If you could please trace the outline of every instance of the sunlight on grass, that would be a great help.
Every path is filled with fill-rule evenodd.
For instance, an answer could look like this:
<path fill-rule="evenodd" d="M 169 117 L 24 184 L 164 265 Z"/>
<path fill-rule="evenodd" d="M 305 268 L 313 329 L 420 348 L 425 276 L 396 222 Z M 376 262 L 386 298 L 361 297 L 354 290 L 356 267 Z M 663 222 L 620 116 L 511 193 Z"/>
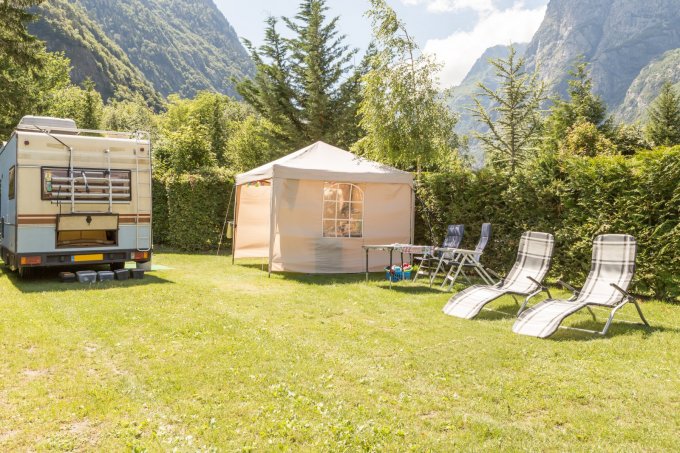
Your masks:
<path fill-rule="evenodd" d="M 58 283 L 53 275 L 20 282 L 15 275 L 0 274 L 1 357 L 0 370 L 0 449 L 79 450 L 95 449 L 264 450 L 284 448 L 316 450 L 452 450 L 568 450 L 602 448 L 608 450 L 677 450 L 680 446 L 680 306 L 658 302 L 642 303 L 653 329 L 616 322 L 606 338 L 561 329 L 552 339 L 540 340 L 511 333 L 515 304 L 509 296 L 496 302 L 476 320 L 466 321 L 443 315 L 440 310 L 450 295 L 423 285 L 399 284 L 392 290 L 377 275 L 367 284 L 362 274 L 345 276 L 267 275 L 257 264 L 232 266 L 230 258 L 166 253 L 156 255 L 156 263 L 172 268 L 153 272 L 143 281 L 114 282 L 90 286 Z M 587 313 L 568 319 L 571 326 L 595 327 Z M 634 308 L 626 306 L 618 319 L 636 321 Z"/>

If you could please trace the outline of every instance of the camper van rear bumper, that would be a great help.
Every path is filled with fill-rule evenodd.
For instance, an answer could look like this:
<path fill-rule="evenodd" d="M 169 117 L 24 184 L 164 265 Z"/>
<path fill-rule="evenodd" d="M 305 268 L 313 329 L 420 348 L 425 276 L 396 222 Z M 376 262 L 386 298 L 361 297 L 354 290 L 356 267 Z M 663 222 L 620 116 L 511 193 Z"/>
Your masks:
<path fill-rule="evenodd" d="M 24 267 L 45 267 L 96 264 L 105 264 L 132 261 L 140 263 L 148 262 L 151 258 L 152 251 L 141 252 L 137 250 L 94 250 L 85 252 L 65 253 L 66 252 L 39 254 L 34 253 L 28 254 L 13 254 L 7 250 L 3 250 L 3 258 L 5 262 L 13 268 Z"/>

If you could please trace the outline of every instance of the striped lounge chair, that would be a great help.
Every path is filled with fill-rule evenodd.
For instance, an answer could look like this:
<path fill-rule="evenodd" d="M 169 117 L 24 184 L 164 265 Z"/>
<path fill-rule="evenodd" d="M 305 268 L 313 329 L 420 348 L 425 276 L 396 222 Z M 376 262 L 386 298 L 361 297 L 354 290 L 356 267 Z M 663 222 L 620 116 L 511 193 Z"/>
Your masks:
<path fill-rule="evenodd" d="M 566 317 L 584 308 L 588 308 L 595 321 L 596 319 L 591 306 L 604 307 L 612 311 L 602 331 L 582 330 L 603 335 L 607 332 L 617 311 L 629 302 L 634 304 L 645 326 L 649 326 L 637 302 L 627 291 L 635 271 L 636 241 L 632 236 L 621 234 L 604 234 L 596 237 L 593 242 L 592 261 L 591 269 L 583 288 L 579 292 L 562 281 L 560 284 L 574 293 L 573 297 L 567 300 L 548 299 L 520 313 L 513 327 L 515 333 L 543 338 L 550 336 L 555 332 Z"/>
<path fill-rule="evenodd" d="M 553 234 L 539 232 L 524 232 L 520 240 L 516 262 L 506 277 L 495 285 L 474 285 L 454 295 L 442 309 L 445 314 L 466 319 L 474 318 L 485 305 L 506 294 L 526 296 L 525 302 L 542 291 L 549 291 L 541 283 L 548 271 L 550 266 L 554 244 Z"/>

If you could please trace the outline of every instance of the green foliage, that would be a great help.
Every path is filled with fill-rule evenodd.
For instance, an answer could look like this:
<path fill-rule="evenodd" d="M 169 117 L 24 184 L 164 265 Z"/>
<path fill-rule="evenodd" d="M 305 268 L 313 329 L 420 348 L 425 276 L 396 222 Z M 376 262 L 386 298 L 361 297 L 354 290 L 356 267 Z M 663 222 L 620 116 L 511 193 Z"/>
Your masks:
<path fill-rule="evenodd" d="M 73 86 L 69 86 L 53 93 L 49 102 L 49 106 L 45 112 L 49 116 L 64 118 L 70 118 L 76 121 L 77 127 L 85 129 L 99 129 L 101 125 L 101 120 L 104 106 L 101 96 L 94 88 L 93 81 L 85 81 L 84 88 Z"/>
<path fill-rule="evenodd" d="M 325 13 L 328 9 L 325 0 L 302 0 L 296 18 L 283 18 L 292 38 L 284 38 L 277 29 L 277 19 L 271 17 L 266 21 L 265 43 L 257 49 L 246 41 L 257 70 L 254 78 L 241 81 L 237 87 L 244 100 L 266 119 L 275 126 L 281 140 L 290 148 L 296 148 L 320 140 L 346 147 L 356 141 L 358 132 L 355 116 L 359 91 L 359 73 L 350 63 L 357 51 L 348 47 L 344 42 L 346 36 L 338 34 L 337 27 L 338 17 L 328 20 Z"/>
<path fill-rule="evenodd" d="M 606 137 L 603 133 L 599 131 L 596 125 L 580 117 L 575 124 L 569 129 L 566 136 L 560 145 L 560 151 L 569 155 L 576 156 L 581 156 L 594 157 L 598 155 L 613 154 L 617 154 L 617 149 L 613 142 Z"/>
<path fill-rule="evenodd" d="M 48 53 L 42 50 L 35 57 L 40 60 L 40 70 L 35 70 L 31 67 L 19 64 L 7 57 L 0 56 L 0 137 L 7 137 L 24 115 L 45 113 L 49 109 L 57 93 L 69 86 L 69 61 L 61 54 Z"/>
<path fill-rule="evenodd" d="M 152 192 L 153 198 L 152 203 L 152 222 L 153 240 L 154 244 L 167 244 L 169 241 L 169 214 L 168 197 L 166 184 L 167 176 L 161 172 L 155 171 L 153 175 L 152 184 Z"/>
<path fill-rule="evenodd" d="M 158 138 L 158 118 L 140 95 L 138 95 L 131 100 L 125 100 L 121 101 L 113 100 L 108 102 L 104 108 L 102 116 L 102 128 L 106 130 L 123 131 L 146 131 L 151 133 L 152 139 Z"/>
<path fill-rule="evenodd" d="M 278 144 L 276 138 L 277 134 L 276 127 L 267 120 L 258 115 L 251 114 L 241 121 L 232 121 L 230 134 L 227 145 L 232 169 L 237 172 L 243 172 L 255 168 L 285 155 L 287 151 L 284 147 Z"/>
<path fill-rule="evenodd" d="M 36 18 L 34 15 L 27 11 L 30 7 L 40 4 L 43 0 L 3 0 L 0 4 L 0 61 L 7 59 L 13 63 L 32 68 L 40 68 L 43 61 L 39 56 L 43 48 L 43 44 L 33 36 L 28 33 L 27 24 Z"/>
<path fill-rule="evenodd" d="M 509 179 L 501 173 L 486 168 L 476 173 L 463 169 L 445 174 L 424 174 L 418 193 L 424 204 L 419 204 L 419 220 L 417 224 L 417 240 L 436 243 L 443 237 L 447 223 L 462 223 L 466 225 L 465 248 L 474 246 L 481 223 L 488 221 L 493 224 L 493 239 L 483 259 L 484 263 L 497 270 L 508 270 L 514 259 L 519 237 L 526 229 L 555 233 L 556 245 L 551 275 L 579 284 L 583 282 L 590 266 L 591 242 L 595 235 L 606 233 L 630 233 L 639 240 L 635 290 L 639 293 L 667 299 L 678 299 L 680 295 L 680 258 L 677 253 L 680 245 L 680 148 L 669 149 L 641 152 L 632 157 L 599 155 L 593 158 L 563 155 L 558 159 L 551 155 L 535 159 Z M 434 237 L 429 237 L 428 219 L 432 225 Z"/>
<path fill-rule="evenodd" d="M 647 133 L 650 141 L 657 146 L 672 146 L 680 144 L 680 94 L 675 90 L 670 82 L 666 82 L 662 87 L 661 92 L 648 111 L 649 119 L 647 126 Z"/>
<path fill-rule="evenodd" d="M 367 13 L 372 23 L 373 31 L 372 49 L 368 59 L 368 70 L 362 78 L 362 99 L 359 106 L 360 125 L 366 132 L 366 136 L 360 139 L 353 149 L 359 153 L 404 169 L 417 170 L 435 168 L 454 159 L 458 141 L 453 129 L 457 120 L 454 114 L 449 110 L 439 92 L 436 81 L 440 67 L 432 57 L 420 53 L 415 41 L 408 33 L 403 22 L 399 20 L 394 11 L 384 0 L 371 0 L 371 7 Z"/>
<path fill-rule="evenodd" d="M 525 58 L 517 58 L 515 47 L 511 46 L 507 59 L 500 58 L 490 60 L 490 64 L 495 68 L 498 88 L 494 90 L 481 83 L 479 85 L 481 92 L 475 99 L 474 115 L 489 131 L 485 133 L 477 133 L 476 137 L 481 141 L 492 165 L 502 168 L 510 168 L 511 173 L 515 172 L 516 167 L 526 160 L 535 149 L 541 133 L 540 105 L 545 101 L 545 84 L 538 79 L 538 71 L 528 75 L 525 71 Z M 488 99 L 493 106 L 489 109 L 485 108 L 479 97 Z"/>
<path fill-rule="evenodd" d="M 232 175 L 227 171 L 219 169 L 206 169 L 199 173 L 189 174 L 169 174 L 166 179 L 168 224 L 166 240 L 168 244 L 181 250 L 192 251 L 202 251 L 209 250 L 217 246 L 223 223 L 234 183 Z"/>
<path fill-rule="evenodd" d="M 589 75 L 586 63 L 581 60 L 575 64 L 574 69 L 569 72 L 571 78 L 568 82 L 568 100 L 555 99 L 546 123 L 545 132 L 545 143 L 548 149 L 556 151 L 577 123 L 591 123 L 601 132 L 610 138 L 613 125 L 611 118 L 607 118 L 607 107 L 603 100 L 592 92 L 592 80 Z"/>
<path fill-rule="evenodd" d="M 611 139 L 613 143 L 617 148 L 619 153 L 623 155 L 632 155 L 639 151 L 651 149 L 651 145 L 645 136 L 644 130 L 637 124 L 628 125 L 626 124 L 618 124 L 614 129 Z"/>
<path fill-rule="evenodd" d="M 254 162 L 263 163 L 260 159 L 269 157 L 285 148 L 277 147 L 275 137 L 277 131 L 273 125 L 257 116 L 253 110 L 244 104 L 217 93 L 201 92 L 193 99 L 184 99 L 174 95 L 169 97 L 167 110 L 159 119 L 159 138 L 156 148 L 157 165 L 160 168 L 177 172 L 192 172 L 198 169 L 215 165 L 223 167 L 236 165 L 241 171 L 250 168 L 246 166 Z M 252 133 L 258 136 L 245 136 Z"/>

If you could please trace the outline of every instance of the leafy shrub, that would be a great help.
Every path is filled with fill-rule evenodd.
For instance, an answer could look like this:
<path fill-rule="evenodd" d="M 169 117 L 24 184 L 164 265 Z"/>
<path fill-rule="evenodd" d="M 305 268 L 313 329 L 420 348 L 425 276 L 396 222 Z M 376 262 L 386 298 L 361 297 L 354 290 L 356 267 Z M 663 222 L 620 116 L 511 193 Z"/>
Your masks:
<path fill-rule="evenodd" d="M 638 244 L 637 272 L 634 290 L 641 294 L 673 300 L 680 296 L 680 208 L 680 147 L 638 153 L 635 157 L 601 156 L 592 158 L 544 156 L 532 162 L 510 179 L 504 174 L 482 169 L 476 173 L 462 169 L 443 174 L 425 174 L 420 177 L 417 192 L 419 197 L 416 236 L 418 242 L 436 243 L 441 241 L 448 223 L 463 223 L 467 227 L 463 247 L 473 247 L 478 238 L 481 223 L 488 221 L 493 224 L 493 237 L 483 258 L 485 264 L 498 270 L 507 271 L 513 262 L 521 232 L 528 230 L 546 231 L 555 234 L 556 246 L 550 277 L 564 279 L 578 285 L 583 283 L 590 267 L 591 243 L 595 235 L 606 233 L 629 233 L 636 237 Z M 434 238 L 430 237 L 428 222 L 432 225 Z"/>
<path fill-rule="evenodd" d="M 221 169 L 207 169 L 197 174 L 172 174 L 167 176 L 165 183 L 167 194 L 168 217 L 167 240 L 168 244 L 181 250 L 192 251 L 205 251 L 216 247 L 218 242 L 234 182 L 231 174 Z"/>
<path fill-rule="evenodd" d="M 168 200 L 165 175 L 155 172 L 153 176 L 152 186 L 153 204 L 152 210 L 153 232 L 153 239 L 155 244 L 168 244 L 168 239 L 169 223 Z"/>

